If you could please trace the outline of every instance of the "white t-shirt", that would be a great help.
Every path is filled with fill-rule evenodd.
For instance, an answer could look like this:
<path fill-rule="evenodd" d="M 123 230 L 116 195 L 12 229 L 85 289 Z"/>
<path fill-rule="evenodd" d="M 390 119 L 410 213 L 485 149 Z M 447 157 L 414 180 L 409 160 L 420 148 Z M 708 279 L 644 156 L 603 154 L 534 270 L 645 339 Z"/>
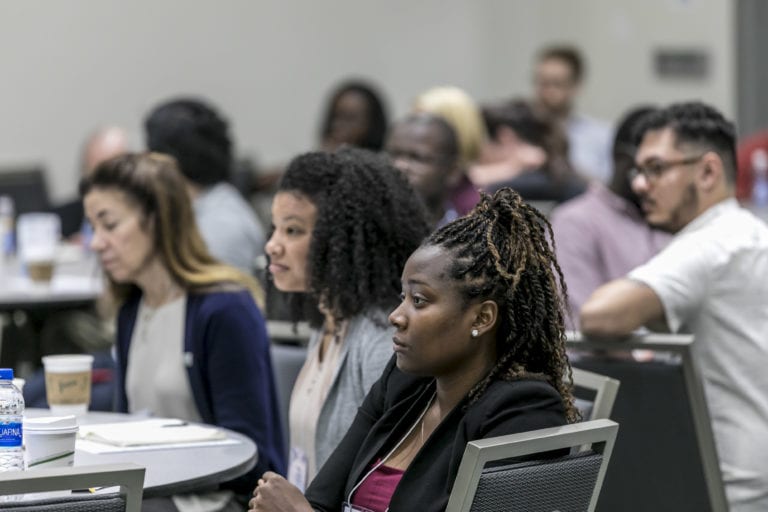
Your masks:
<path fill-rule="evenodd" d="M 646 264 L 630 272 L 629 278 L 646 284 L 656 293 L 663 305 L 670 331 L 694 334 L 693 350 L 700 367 L 726 489 L 732 511 L 768 511 L 768 226 L 738 205 L 735 199 L 729 199 L 710 208 L 682 229 L 666 248 Z"/>

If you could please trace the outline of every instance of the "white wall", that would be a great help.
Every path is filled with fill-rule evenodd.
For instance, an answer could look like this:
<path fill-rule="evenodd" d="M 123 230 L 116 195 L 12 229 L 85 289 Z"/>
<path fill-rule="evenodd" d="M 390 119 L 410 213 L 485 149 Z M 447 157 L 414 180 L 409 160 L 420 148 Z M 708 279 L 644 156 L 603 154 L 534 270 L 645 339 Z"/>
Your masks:
<path fill-rule="evenodd" d="M 0 0 L 0 167 L 15 162 L 42 162 L 48 167 L 51 196 L 60 199 L 74 194 L 79 147 L 86 134 L 99 124 L 117 123 L 130 129 L 136 149 L 142 146 L 141 119 L 151 105 L 172 95 L 187 93 L 207 96 L 229 116 L 241 152 L 255 155 L 263 163 L 276 163 L 313 146 L 323 98 L 336 81 L 353 74 L 369 77 L 384 88 L 394 113 L 403 114 L 414 96 L 431 85 L 452 83 L 463 87 L 481 101 L 530 92 L 530 65 L 536 48 L 552 40 L 578 43 L 589 57 L 590 76 L 581 101 L 582 110 L 612 119 L 632 103 L 645 100 L 666 101 L 697 96 L 731 113 L 734 109 L 732 5 L 726 0 L 511 0 L 389 0 L 325 0 L 321 2 L 290 0 L 222 0 L 214 2 L 179 0 L 121 2 L 116 0 Z M 713 53 L 713 77 L 702 83 L 661 83 L 651 74 L 651 49 L 661 44 L 705 47 Z"/>

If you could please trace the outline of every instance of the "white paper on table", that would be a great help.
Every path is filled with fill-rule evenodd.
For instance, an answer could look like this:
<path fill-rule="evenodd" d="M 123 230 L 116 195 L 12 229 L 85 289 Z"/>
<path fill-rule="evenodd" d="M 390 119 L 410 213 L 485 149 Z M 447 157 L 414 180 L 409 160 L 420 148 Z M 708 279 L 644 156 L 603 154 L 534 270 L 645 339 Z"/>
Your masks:
<path fill-rule="evenodd" d="M 103 281 L 99 278 L 86 276 L 70 275 L 54 275 L 50 285 L 52 291 L 60 293 L 100 293 L 103 288 Z"/>
<path fill-rule="evenodd" d="M 234 439 L 227 438 L 219 440 L 203 442 L 164 444 L 158 444 L 134 446 L 118 446 L 82 439 L 77 439 L 76 444 L 76 452 L 81 451 L 87 452 L 93 454 L 100 454 L 134 452 L 175 449 L 196 448 L 214 446 L 235 445 L 240 443 Z"/>
<path fill-rule="evenodd" d="M 150 419 L 137 421 L 90 425 L 80 425 L 78 437 L 83 440 L 110 445 L 122 448 L 140 446 L 148 446 L 155 447 L 159 445 L 197 444 L 205 442 L 219 441 L 227 439 L 226 433 L 222 430 L 214 427 L 190 424 L 176 419 Z"/>

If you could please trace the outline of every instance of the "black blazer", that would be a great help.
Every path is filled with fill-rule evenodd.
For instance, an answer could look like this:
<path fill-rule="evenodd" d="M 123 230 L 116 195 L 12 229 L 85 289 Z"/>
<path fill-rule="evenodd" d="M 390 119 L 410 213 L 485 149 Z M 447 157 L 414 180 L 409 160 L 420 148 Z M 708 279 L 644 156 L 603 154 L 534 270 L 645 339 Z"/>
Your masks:
<path fill-rule="evenodd" d="M 566 423 L 561 397 L 550 384 L 536 380 L 521 380 L 512 382 L 494 381 L 476 402 L 469 406 L 466 398 L 443 420 L 421 449 L 405 472 L 392 497 L 389 511 L 443 511 L 446 506 L 467 441 L 561 425 Z M 306 496 L 316 511 L 339 512 L 343 503 L 377 458 L 385 456 L 417 420 L 435 391 L 435 379 L 410 376 L 399 371 L 392 357 L 381 377 L 368 394 L 347 434 L 307 489 Z"/>

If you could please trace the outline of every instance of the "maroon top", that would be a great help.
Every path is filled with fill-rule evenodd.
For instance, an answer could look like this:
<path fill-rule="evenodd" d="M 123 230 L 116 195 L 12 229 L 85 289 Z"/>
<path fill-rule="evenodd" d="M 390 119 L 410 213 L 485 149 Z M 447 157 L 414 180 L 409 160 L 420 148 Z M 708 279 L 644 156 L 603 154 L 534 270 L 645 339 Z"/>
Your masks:
<path fill-rule="evenodd" d="M 354 494 L 352 500 L 352 505 L 376 512 L 386 512 L 393 494 L 403 475 L 404 471 L 399 469 L 390 467 L 382 464 L 377 467 L 372 473 L 366 477 Z M 373 467 L 380 463 L 380 458 L 370 467 Z"/>

